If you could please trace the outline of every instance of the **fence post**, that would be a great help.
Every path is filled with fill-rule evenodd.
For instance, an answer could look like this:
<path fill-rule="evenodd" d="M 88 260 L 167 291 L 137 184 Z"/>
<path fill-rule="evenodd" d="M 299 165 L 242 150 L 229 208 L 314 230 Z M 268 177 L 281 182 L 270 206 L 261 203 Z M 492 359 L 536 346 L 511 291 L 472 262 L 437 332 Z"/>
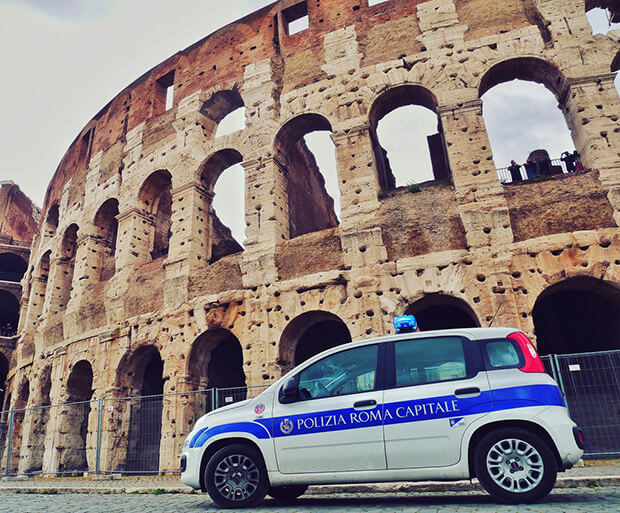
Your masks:
<path fill-rule="evenodd" d="M 13 430 L 15 410 L 11 409 L 9 412 L 9 422 L 7 442 L 7 454 L 5 474 L 6 476 L 10 476 L 11 459 L 12 455 L 12 446 Z"/>
<path fill-rule="evenodd" d="M 557 381 L 559 385 L 561 391 L 569 414 L 570 414 L 570 408 L 568 402 L 564 385 L 562 375 L 561 369 L 559 363 L 558 356 L 559 355 L 555 354 L 551 356 L 554 362 L 557 369 L 558 380 Z"/>
<path fill-rule="evenodd" d="M 217 409 L 218 407 L 218 399 L 217 388 L 212 388 L 211 391 L 212 397 L 212 401 L 213 409 Z"/>
<path fill-rule="evenodd" d="M 550 354 L 552 355 L 547 355 L 549 356 L 549 360 L 552 372 L 552 376 L 555 381 L 559 384 L 560 382 L 558 370 L 556 367 L 556 364 L 554 359 L 554 355 Z"/>
<path fill-rule="evenodd" d="M 102 434 L 103 411 L 104 405 L 104 398 L 100 398 L 98 401 L 98 417 L 97 421 L 96 454 L 96 463 L 95 474 L 98 475 L 100 474 L 101 442 Z"/>

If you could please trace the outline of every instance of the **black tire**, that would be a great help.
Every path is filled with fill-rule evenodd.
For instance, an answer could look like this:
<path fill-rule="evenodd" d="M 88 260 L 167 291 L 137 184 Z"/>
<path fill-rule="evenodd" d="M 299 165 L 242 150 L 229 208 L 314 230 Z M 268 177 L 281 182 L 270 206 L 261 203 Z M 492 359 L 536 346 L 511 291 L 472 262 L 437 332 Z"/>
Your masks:
<path fill-rule="evenodd" d="M 557 462 L 552 450 L 541 437 L 529 431 L 518 428 L 502 428 L 491 432 L 484 436 L 475 448 L 474 465 L 477 477 L 484 488 L 495 499 L 508 504 L 530 503 L 541 499 L 549 494 L 555 483 L 557 475 Z"/>
<path fill-rule="evenodd" d="M 269 488 L 268 495 L 280 502 L 284 502 L 285 503 L 293 501 L 299 497 L 304 494 L 308 487 L 307 485 L 285 485 L 281 486 L 274 486 Z"/>
<path fill-rule="evenodd" d="M 217 505 L 227 508 L 239 508 L 252 507 L 264 498 L 269 487 L 268 477 L 262 456 L 256 449 L 242 444 L 234 444 L 218 450 L 210 459 L 205 468 L 204 480 L 207 491 L 211 498 Z"/>

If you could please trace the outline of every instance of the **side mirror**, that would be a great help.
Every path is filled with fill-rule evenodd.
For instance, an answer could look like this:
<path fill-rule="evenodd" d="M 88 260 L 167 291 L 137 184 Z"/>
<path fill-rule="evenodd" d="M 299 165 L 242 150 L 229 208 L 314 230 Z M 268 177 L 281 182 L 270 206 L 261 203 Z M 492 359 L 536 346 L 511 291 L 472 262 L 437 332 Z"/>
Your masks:
<path fill-rule="evenodd" d="M 297 377 L 293 377 L 286 382 L 280 390 L 279 395 L 279 399 L 280 403 L 285 404 L 293 403 L 297 400 L 298 392 L 298 388 Z"/>

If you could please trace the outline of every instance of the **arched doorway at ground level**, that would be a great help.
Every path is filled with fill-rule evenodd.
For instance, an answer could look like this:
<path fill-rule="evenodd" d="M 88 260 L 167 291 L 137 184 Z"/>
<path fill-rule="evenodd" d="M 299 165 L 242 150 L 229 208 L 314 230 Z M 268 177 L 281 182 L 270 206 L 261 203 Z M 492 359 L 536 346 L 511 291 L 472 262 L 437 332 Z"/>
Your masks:
<path fill-rule="evenodd" d="M 426 295 L 408 307 L 404 314 L 415 316 L 419 326 L 422 331 L 426 331 L 439 329 L 462 328 L 479 327 L 480 323 L 476 315 L 472 309 L 464 300 L 444 294 L 436 293 Z"/>

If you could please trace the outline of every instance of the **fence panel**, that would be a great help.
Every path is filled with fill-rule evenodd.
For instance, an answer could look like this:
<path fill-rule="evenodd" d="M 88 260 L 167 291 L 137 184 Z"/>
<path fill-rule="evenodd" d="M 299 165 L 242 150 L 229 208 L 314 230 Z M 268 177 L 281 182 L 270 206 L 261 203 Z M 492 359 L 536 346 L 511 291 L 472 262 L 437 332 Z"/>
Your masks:
<path fill-rule="evenodd" d="M 563 355 L 557 355 L 556 360 L 562 380 L 565 397 L 572 418 L 583 430 L 586 443 L 586 454 L 591 457 L 620 455 L 620 351 L 606 351 L 606 352 Z"/>

